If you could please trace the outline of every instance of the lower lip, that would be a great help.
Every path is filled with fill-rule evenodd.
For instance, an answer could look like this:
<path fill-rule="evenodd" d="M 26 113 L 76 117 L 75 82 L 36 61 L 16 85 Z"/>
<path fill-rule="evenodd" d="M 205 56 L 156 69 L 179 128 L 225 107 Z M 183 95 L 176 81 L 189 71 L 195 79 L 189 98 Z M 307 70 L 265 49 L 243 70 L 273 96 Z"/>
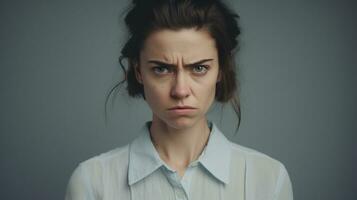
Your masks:
<path fill-rule="evenodd" d="M 170 109 L 169 112 L 173 114 L 177 114 L 181 115 L 186 114 L 191 114 L 196 110 L 194 109 Z"/>

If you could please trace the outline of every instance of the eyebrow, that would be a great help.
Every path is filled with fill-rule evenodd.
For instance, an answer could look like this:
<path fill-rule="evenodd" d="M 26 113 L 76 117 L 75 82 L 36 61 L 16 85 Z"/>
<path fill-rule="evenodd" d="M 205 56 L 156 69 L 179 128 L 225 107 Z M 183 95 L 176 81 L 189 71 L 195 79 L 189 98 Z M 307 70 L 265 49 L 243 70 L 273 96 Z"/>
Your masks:
<path fill-rule="evenodd" d="M 161 61 L 155 60 L 149 60 L 148 63 L 151 63 L 159 65 L 165 65 L 171 67 L 176 67 L 176 65 L 174 64 L 166 63 Z M 200 60 L 196 62 L 188 64 L 187 64 L 184 66 L 192 67 L 196 65 L 198 65 L 204 63 L 208 61 L 212 61 L 214 59 L 203 59 L 201 60 Z"/>

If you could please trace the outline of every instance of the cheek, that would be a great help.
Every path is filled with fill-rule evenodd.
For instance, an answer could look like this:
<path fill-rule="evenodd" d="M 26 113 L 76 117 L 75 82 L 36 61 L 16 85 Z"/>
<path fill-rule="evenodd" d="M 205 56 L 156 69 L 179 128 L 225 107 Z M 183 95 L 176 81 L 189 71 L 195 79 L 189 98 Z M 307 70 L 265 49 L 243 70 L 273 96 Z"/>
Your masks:
<path fill-rule="evenodd" d="M 197 84 L 199 88 L 198 89 L 202 94 L 203 95 L 207 97 L 211 97 L 213 95 L 214 97 L 215 93 L 216 86 L 217 80 L 216 75 L 210 75 L 212 76 L 208 77 Z"/>
<path fill-rule="evenodd" d="M 205 90 L 205 91 L 207 99 L 208 102 L 212 103 L 214 99 L 216 91 L 216 84 L 213 84 L 209 86 L 210 87 Z"/>
<path fill-rule="evenodd" d="M 167 89 L 164 85 L 156 84 L 144 83 L 144 91 L 146 99 L 146 100 L 152 107 L 156 107 L 162 103 L 159 102 L 165 101 L 165 100 L 167 97 Z"/>
<path fill-rule="evenodd" d="M 209 108 L 213 101 L 214 101 L 216 89 L 216 84 L 214 80 L 212 81 L 207 81 L 200 83 L 198 87 L 196 89 L 197 98 L 199 98 L 198 100 L 201 102 L 204 107 Z"/>

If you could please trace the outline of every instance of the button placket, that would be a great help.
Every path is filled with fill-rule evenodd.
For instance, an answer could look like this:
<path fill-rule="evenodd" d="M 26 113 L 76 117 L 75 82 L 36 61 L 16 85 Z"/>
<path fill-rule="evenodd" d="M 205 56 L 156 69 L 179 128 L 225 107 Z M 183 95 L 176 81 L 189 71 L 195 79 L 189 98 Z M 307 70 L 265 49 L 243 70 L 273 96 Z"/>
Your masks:
<path fill-rule="evenodd" d="M 185 193 L 183 189 L 184 188 L 177 188 L 179 187 L 175 188 L 175 195 L 177 199 L 182 200 L 186 199 Z"/>

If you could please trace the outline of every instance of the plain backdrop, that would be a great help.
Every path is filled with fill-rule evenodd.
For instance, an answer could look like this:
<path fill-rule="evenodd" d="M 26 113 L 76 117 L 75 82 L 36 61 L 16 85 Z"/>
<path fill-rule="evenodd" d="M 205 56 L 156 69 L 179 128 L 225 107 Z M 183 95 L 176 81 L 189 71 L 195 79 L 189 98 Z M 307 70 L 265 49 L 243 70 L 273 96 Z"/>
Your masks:
<path fill-rule="evenodd" d="M 123 21 L 123 12 L 128 6 L 128 1 L 120 0 L 56 0 L 1 0 L 0 5 L 0 174 L 0 199 L 15 199 L 63 199 L 68 179 L 77 164 L 91 157 L 126 144 L 136 137 L 138 129 L 152 116 L 144 100 L 132 100 L 122 91 L 108 108 L 108 123 L 104 122 L 104 105 L 107 92 L 122 76 L 118 61 L 120 50 L 127 36 Z M 252 0 L 228 1 L 229 6 L 241 15 L 240 23 L 242 30 L 241 49 L 236 59 L 239 66 L 238 78 L 241 84 L 242 123 L 238 133 L 234 134 L 236 119 L 228 104 L 222 110 L 219 104 L 215 104 L 209 114 L 209 118 L 214 121 L 230 140 L 265 153 L 285 164 L 293 184 L 294 198 L 298 200 L 356 200 L 357 138 L 357 72 L 356 68 L 357 44 L 357 7 L 355 1 L 307 0 L 300 1 L 284 0 L 258 1 Z"/>

